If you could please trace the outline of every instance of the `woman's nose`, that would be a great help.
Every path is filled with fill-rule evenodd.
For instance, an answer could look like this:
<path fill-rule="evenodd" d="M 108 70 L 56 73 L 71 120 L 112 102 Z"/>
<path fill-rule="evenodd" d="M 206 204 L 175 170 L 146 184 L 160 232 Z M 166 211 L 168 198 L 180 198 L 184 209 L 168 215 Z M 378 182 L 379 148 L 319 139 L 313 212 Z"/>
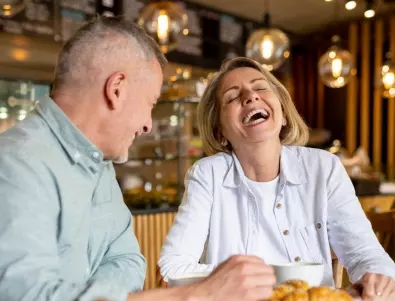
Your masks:
<path fill-rule="evenodd" d="M 259 96 L 255 93 L 250 93 L 246 94 L 243 100 L 243 105 L 246 105 L 252 102 L 258 101 L 259 100 Z"/>

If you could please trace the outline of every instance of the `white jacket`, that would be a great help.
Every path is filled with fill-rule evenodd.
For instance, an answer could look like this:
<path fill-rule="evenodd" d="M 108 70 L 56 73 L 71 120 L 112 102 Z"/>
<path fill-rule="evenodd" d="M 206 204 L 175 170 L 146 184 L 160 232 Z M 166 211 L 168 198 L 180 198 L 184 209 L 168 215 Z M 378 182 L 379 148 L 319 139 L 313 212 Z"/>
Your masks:
<path fill-rule="evenodd" d="M 360 205 L 351 181 L 339 159 L 327 151 L 297 146 L 282 146 L 279 183 L 275 204 L 282 204 L 272 209 L 277 223 L 272 225 L 278 231 L 288 231 L 283 240 L 290 262 L 294 261 L 325 263 L 325 275 L 322 285 L 333 285 L 330 246 L 347 269 L 351 281 L 356 282 L 367 272 L 379 273 L 395 277 L 395 265 L 392 259 L 387 255 L 378 241 Z M 185 191 L 183 201 L 163 247 L 159 262 L 161 273 L 166 281 L 168 277 L 196 271 L 210 271 L 233 254 L 257 254 L 252 241 L 257 237 L 258 223 L 260 216 L 256 199 L 245 183 L 243 170 L 235 154 L 219 153 L 213 156 L 201 159 L 190 168 L 185 179 Z"/>

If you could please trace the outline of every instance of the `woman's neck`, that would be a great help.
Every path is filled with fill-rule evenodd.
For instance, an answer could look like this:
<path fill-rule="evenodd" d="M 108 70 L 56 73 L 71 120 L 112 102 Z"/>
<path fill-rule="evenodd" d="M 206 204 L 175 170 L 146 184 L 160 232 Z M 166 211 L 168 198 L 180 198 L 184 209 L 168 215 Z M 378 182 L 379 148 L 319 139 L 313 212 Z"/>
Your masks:
<path fill-rule="evenodd" d="M 270 181 L 274 179 L 279 175 L 280 169 L 281 144 L 278 140 L 276 141 L 269 141 L 251 145 L 246 146 L 246 145 L 239 149 L 235 149 L 235 152 L 245 174 L 250 180 L 258 182 L 266 182 Z"/>

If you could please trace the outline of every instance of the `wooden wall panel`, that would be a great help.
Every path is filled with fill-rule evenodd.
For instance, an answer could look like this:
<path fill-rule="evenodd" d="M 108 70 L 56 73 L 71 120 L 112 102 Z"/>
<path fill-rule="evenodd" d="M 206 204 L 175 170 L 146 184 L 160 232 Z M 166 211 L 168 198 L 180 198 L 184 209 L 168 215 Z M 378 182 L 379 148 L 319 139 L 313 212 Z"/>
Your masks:
<path fill-rule="evenodd" d="M 369 151 L 370 143 L 369 144 L 370 128 L 370 98 L 369 91 L 371 87 L 370 82 L 370 54 L 371 46 L 370 42 L 371 38 L 370 21 L 365 21 L 362 23 L 361 42 L 361 83 L 360 87 L 361 91 L 361 99 L 360 120 L 361 118 L 360 127 L 360 137 L 361 145 L 365 150 Z"/>
<path fill-rule="evenodd" d="M 141 252 L 147 261 L 147 272 L 144 287 L 145 290 L 152 289 L 157 287 L 157 279 L 156 274 L 157 268 L 157 264 L 160 255 L 161 249 L 168 232 L 173 224 L 176 212 L 171 212 L 167 213 L 149 214 L 136 215 L 133 217 L 134 223 L 134 230 L 136 237 L 141 249 Z"/>
<path fill-rule="evenodd" d="M 382 161 L 382 107 L 382 95 L 380 83 L 381 67 L 382 67 L 383 59 L 382 55 L 383 51 L 383 20 L 377 20 L 375 24 L 375 38 L 374 47 L 375 51 L 374 58 L 374 86 L 373 109 L 373 162 L 375 166 L 381 169 Z"/>
<path fill-rule="evenodd" d="M 387 162 L 388 174 L 390 178 L 394 178 L 395 174 L 395 116 L 395 98 L 389 98 L 388 101 L 388 120 L 387 153 Z M 392 17 L 390 21 L 390 49 L 393 59 L 395 59 L 395 17 Z"/>
<path fill-rule="evenodd" d="M 347 98 L 346 121 L 345 125 L 346 129 L 346 146 L 349 152 L 353 153 L 357 147 L 357 80 L 356 76 L 352 76 L 348 84 L 347 91 Z M 353 57 L 355 62 L 356 61 L 358 46 L 358 27 L 357 23 L 352 23 L 349 27 L 349 42 L 348 44 L 349 50 Z"/>

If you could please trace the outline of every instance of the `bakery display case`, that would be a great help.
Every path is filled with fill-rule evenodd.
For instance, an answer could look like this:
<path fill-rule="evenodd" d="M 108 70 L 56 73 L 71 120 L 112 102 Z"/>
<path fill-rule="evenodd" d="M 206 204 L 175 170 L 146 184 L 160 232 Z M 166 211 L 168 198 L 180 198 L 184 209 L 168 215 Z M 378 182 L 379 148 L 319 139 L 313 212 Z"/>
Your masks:
<path fill-rule="evenodd" d="M 176 68 L 174 73 L 168 77 L 168 81 L 163 86 L 161 98 L 154 109 L 152 115 L 152 129 L 150 133 L 135 140 L 129 152 L 129 161 L 122 165 L 116 166 L 119 182 L 124 194 L 125 202 L 132 210 L 178 208 L 184 189 L 184 176 L 190 166 L 197 160 L 203 156 L 202 143 L 198 132 L 196 116 L 196 109 L 207 82 L 207 73 L 203 76 L 192 76 L 195 71 L 188 68 Z"/>

